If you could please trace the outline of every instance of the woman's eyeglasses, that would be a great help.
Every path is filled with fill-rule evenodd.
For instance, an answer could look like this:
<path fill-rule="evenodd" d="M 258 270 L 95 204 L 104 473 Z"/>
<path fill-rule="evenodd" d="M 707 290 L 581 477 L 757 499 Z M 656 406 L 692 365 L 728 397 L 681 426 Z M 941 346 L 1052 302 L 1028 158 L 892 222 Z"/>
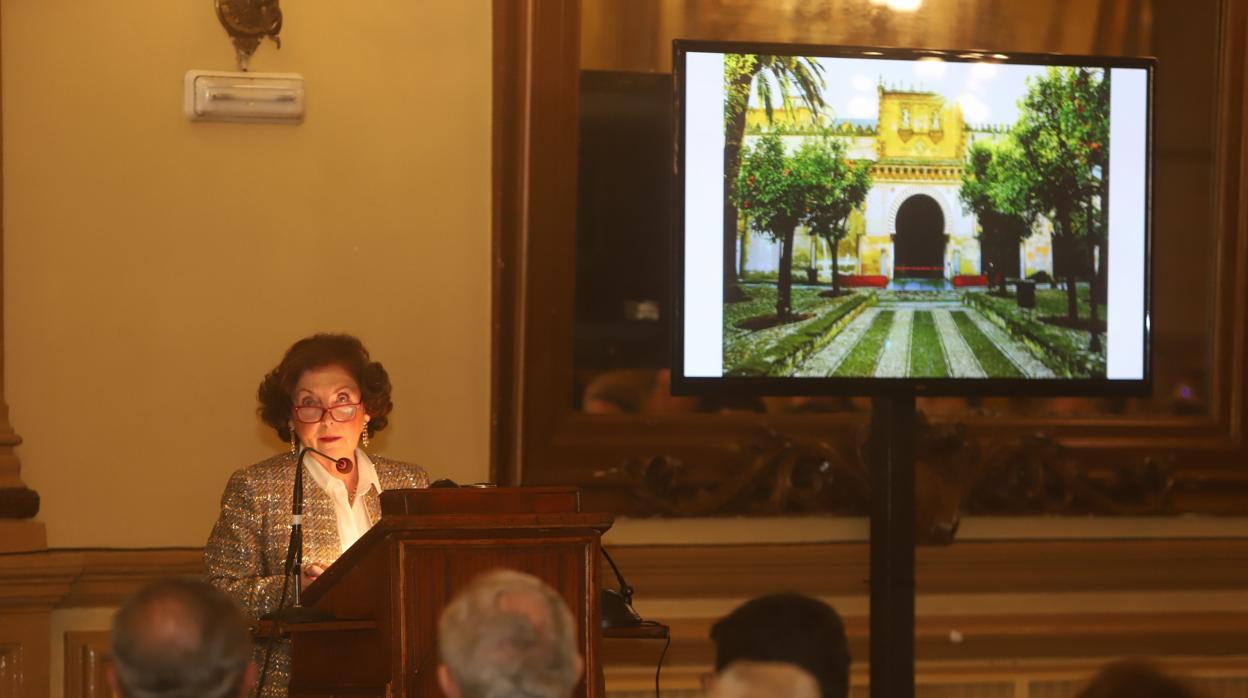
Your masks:
<path fill-rule="evenodd" d="M 299 422 L 309 424 L 318 423 L 322 421 L 327 411 L 330 415 L 333 421 L 340 422 L 350 421 L 354 418 L 361 403 L 350 403 L 346 404 L 340 404 L 327 408 L 319 406 L 295 406 L 293 410 L 294 416 Z"/>

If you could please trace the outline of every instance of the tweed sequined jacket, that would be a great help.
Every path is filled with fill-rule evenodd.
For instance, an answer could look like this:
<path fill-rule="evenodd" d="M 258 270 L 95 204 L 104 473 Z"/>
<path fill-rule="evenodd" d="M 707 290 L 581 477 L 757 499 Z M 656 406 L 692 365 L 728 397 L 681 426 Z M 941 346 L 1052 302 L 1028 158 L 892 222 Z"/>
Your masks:
<path fill-rule="evenodd" d="M 236 471 L 230 478 L 222 498 L 220 514 L 205 548 L 205 564 L 210 582 L 230 595 L 250 617 L 256 618 L 275 609 L 281 597 L 285 559 L 289 541 L 295 456 L 283 454 Z M 304 472 L 303 553 L 305 563 L 332 564 L 341 554 L 333 500 Z M 428 487 L 428 476 L 421 467 L 369 454 L 383 490 Z M 283 641 L 274 648 L 263 696 L 284 696 L 289 680 L 289 644 Z M 370 523 L 375 524 L 380 518 L 379 492 L 371 486 L 363 496 Z M 263 663 L 263 648 L 257 647 L 257 664 Z M 286 605 L 290 605 L 292 592 L 288 587 Z"/>

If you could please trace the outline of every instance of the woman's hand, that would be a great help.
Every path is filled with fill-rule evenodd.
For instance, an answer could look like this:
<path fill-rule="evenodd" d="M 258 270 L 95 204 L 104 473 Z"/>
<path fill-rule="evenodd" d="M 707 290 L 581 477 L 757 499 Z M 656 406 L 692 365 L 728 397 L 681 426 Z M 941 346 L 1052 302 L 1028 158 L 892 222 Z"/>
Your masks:
<path fill-rule="evenodd" d="M 300 578 L 301 590 L 304 589 L 325 571 L 325 567 L 320 563 L 311 563 L 303 566 Z"/>

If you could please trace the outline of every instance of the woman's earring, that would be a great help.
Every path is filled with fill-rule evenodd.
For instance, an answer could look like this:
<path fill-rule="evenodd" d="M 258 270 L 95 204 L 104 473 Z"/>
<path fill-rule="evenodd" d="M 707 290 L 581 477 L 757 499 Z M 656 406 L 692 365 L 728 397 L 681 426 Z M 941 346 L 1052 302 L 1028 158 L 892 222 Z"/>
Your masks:
<path fill-rule="evenodd" d="M 293 455 L 297 455 L 298 451 L 296 443 L 296 438 L 295 433 L 293 427 L 288 427 L 290 435 L 290 453 Z"/>
<path fill-rule="evenodd" d="M 369 445 L 369 439 L 367 421 L 362 429 L 361 438 L 361 443 L 364 448 L 367 448 Z"/>

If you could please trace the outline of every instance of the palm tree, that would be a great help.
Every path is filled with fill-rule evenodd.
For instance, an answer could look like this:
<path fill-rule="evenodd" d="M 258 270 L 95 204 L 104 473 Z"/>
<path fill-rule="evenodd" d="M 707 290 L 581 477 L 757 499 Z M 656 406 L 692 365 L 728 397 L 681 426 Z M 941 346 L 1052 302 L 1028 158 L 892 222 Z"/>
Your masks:
<path fill-rule="evenodd" d="M 779 85 L 786 104 L 792 87 L 796 86 L 800 97 L 815 118 L 823 104 L 822 91 L 824 84 L 822 67 L 812 58 L 805 57 L 741 54 L 725 55 L 725 163 L 723 208 L 724 257 L 723 262 L 724 302 L 735 302 L 747 299 L 738 284 L 736 257 L 738 214 L 736 203 L 736 186 L 741 164 L 741 150 L 746 128 L 746 118 L 750 94 L 756 92 L 770 122 L 774 117 L 772 99 L 773 81 Z"/>

